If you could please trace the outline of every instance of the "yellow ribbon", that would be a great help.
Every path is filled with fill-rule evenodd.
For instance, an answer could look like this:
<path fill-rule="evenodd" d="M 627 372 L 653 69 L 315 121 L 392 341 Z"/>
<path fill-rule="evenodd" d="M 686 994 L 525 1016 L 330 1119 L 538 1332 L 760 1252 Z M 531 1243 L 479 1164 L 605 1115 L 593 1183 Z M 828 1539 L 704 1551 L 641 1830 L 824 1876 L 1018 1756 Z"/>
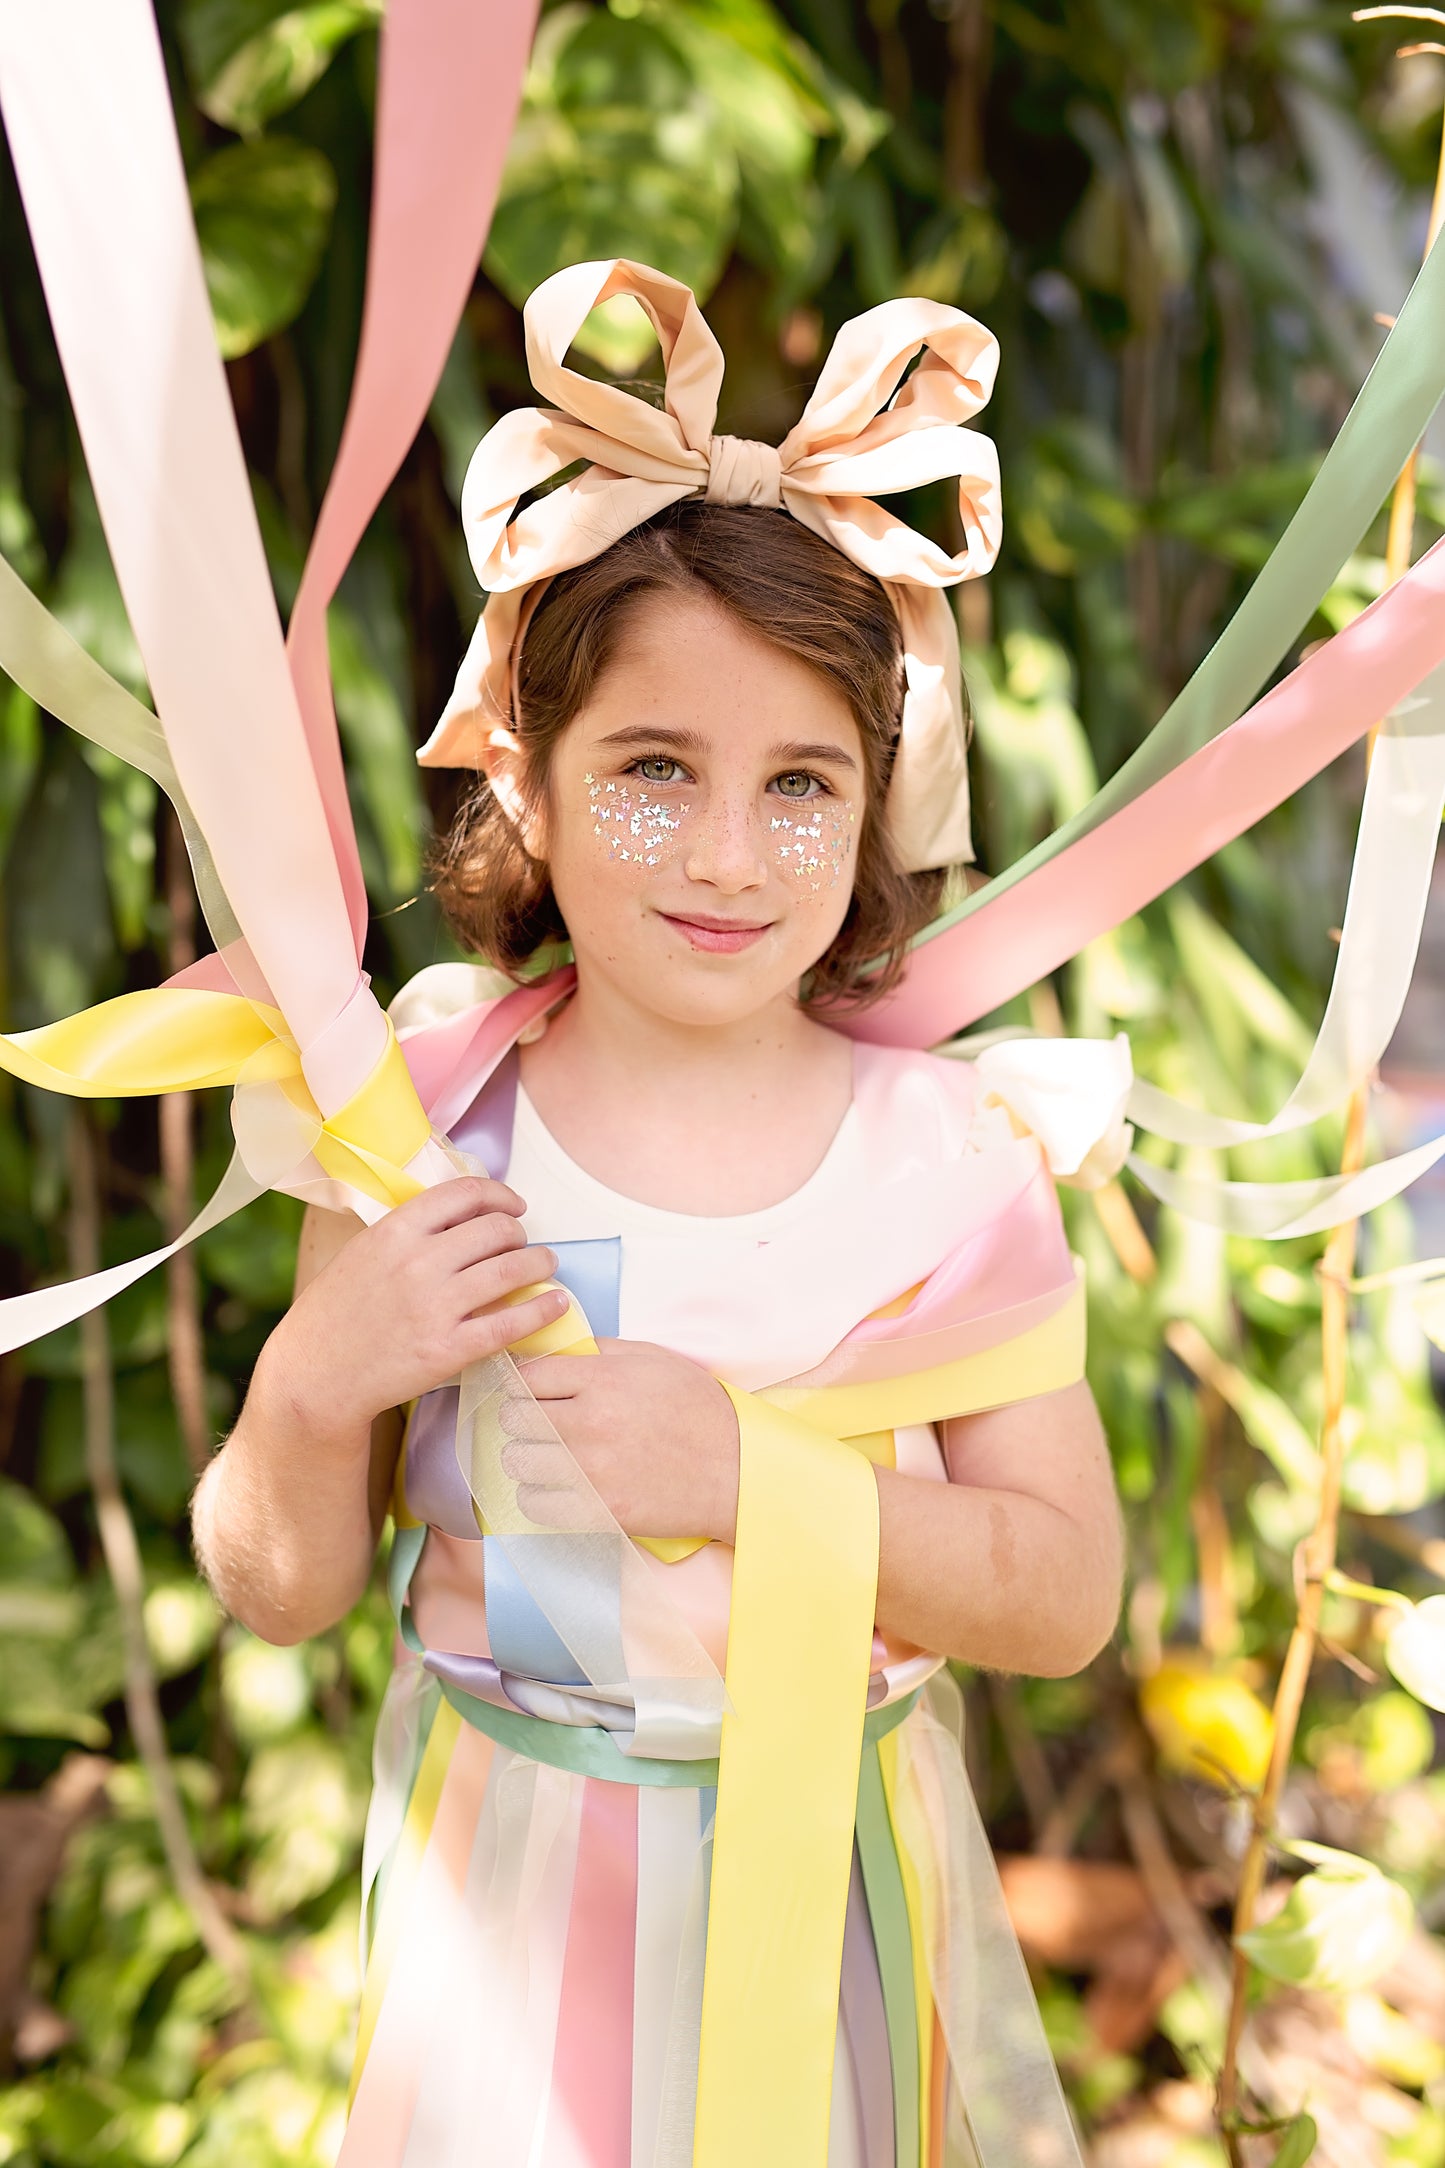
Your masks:
<path fill-rule="evenodd" d="M 868 1461 L 765 1403 L 731 1391 L 741 1430 L 739 1503 L 705 1961 L 693 2168 L 826 2168 L 840 1969 L 877 1582 L 879 1500 Z"/>
<path fill-rule="evenodd" d="M 404 1170 L 431 1135 L 391 1023 L 382 1057 L 358 1092 L 337 1112 L 324 1120 L 305 1082 L 298 1050 L 278 1009 L 242 996 L 198 988 L 162 987 L 129 993 L 35 1030 L 0 1037 L 0 1065 L 29 1084 L 77 1098 L 129 1097 L 258 1082 L 276 1083 L 315 1132 L 309 1147 L 326 1174 L 384 1205 L 399 1204 L 423 1186 Z"/>

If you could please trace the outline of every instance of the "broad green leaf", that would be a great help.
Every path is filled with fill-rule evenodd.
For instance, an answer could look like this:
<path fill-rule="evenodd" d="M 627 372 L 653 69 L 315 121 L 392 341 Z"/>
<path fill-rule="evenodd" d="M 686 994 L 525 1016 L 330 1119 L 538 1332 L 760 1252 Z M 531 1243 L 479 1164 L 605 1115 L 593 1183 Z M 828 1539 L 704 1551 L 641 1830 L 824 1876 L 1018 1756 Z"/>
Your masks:
<path fill-rule="evenodd" d="M 11 977 L 6 1025 L 10 1029 L 47 1023 L 86 1007 L 110 990 L 117 967 L 110 901 L 105 884 L 97 784 L 76 740 L 69 732 L 51 739 L 11 847 L 5 871 Z"/>
<path fill-rule="evenodd" d="M 120 945 L 128 952 L 144 947 L 150 930 L 150 912 L 154 896 L 156 812 L 159 794 L 156 782 L 110 751 L 82 740 L 82 754 L 99 782 L 99 812 L 106 872 Z"/>
<path fill-rule="evenodd" d="M 247 1890 L 258 1918 L 274 1921 L 331 1887 L 349 1863 L 361 1839 L 366 1809 L 365 1787 L 356 1768 L 334 1739 L 314 1732 L 263 1749 L 250 1765 L 243 1791 L 244 1825 L 256 1848 L 247 1877 Z"/>
<path fill-rule="evenodd" d="M 222 1695 L 230 1721 L 238 1737 L 248 1746 L 260 1746 L 295 1730 L 308 1713 L 311 1695 L 311 1677 L 304 1648 L 273 1646 L 237 1629 L 223 1652 L 221 1667 Z"/>
<path fill-rule="evenodd" d="M 67 1589 L 75 1580 L 75 1567 L 70 1545 L 62 1526 L 25 1487 L 9 1478 L 0 1477 L 0 1581 L 57 1589 Z"/>
<path fill-rule="evenodd" d="M 246 353 L 295 319 L 311 290 L 327 240 L 336 198 L 336 180 L 329 162 L 319 150 L 279 136 L 232 146 L 211 155 L 191 176 L 191 196 L 220 350 L 228 360 Z"/>
<path fill-rule="evenodd" d="M 221 1613 L 208 1587 L 193 1575 L 157 1583 L 148 1590 L 144 1604 L 144 1619 L 147 1641 L 159 1676 L 170 1678 L 191 1669 L 213 1646 L 221 1625 Z"/>
<path fill-rule="evenodd" d="M 1366 1859 L 1314 1844 L 1297 1844 L 1291 1848 L 1317 1865 L 1294 1884 L 1280 1913 L 1239 1937 L 1240 1945 L 1257 1968 L 1282 1982 L 1336 1993 L 1369 1985 L 1396 1960 L 1413 1930 L 1415 1909 L 1407 1892 Z"/>
<path fill-rule="evenodd" d="M 672 5 L 652 11 L 652 21 L 661 25 L 713 102 L 718 130 L 731 142 L 741 177 L 744 247 L 766 267 L 794 277 L 807 267 L 814 250 L 819 205 L 811 181 L 817 130 L 828 123 L 813 101 L 801 98 L 795 72 L 779 67 L 776 52 L 764 54 L 739 38 L 724 9 Z"/>
<path fill-rule="evenodd" d="M 1313 2154 L 1318 2138 L 1318 2130 L 1314 2121 L 1307 2113 L 1301 2113 L 1287 2125 L 1272 2161 L 1271 2168 L 1303 2168 Z"/>
<path fill-rule="evenodd" d="M 297 1201 L 273 1191 L 267 1193 L 241 1213 L 204 1236 L 196 1249 L 207 1277 L 255 1311 L 280 1310 L 289 1303 L 293 1290 L 302 1209 Z"/>
<path fill-rule="evenodd" d="M 5 1636 L 5 1661 L 0 1667 L 0 1734 L 41 1739 L 66 1739 L 91 1748 L 107 1745 L 109 1733 L 98 1712 L 120 1692 L 124 1666 L 112 1611 L 106 1636 L 87 1623 L 88 1606 L 49 1616 L 32 1602 L 28 1624 L 40 1632 L 8 1629 Z M 38 1591 L 42 1600 L 65 1596 L 61 1591 Z"/>
<path fill-rule="evenodd" d="M 1407 1690 L 1428 1707 L 1445 1712 L 1445 1594 L 1426 1598 L 1388 1627 L 1384 1656 L 1392 1674 Z"/>
<path fill-rule="evenodd" d="M 242 134 L 254 134 L 269 119 L 297 103 L 326 70 L 338 49 L 355 34 L 380 22 L 383 0 L 312 0 L 312 4 L 293 5 L 290 0 L 184 0 L 178 27 L 189 76 L 201 111 L 221 125 Z"/>
<path fill-rule="evenodd" d="M 421 852 L 428 824 L 411 731 L 391 682 L 372 658 L 357 620 L 344 606 L 335 605 L 329 613 L 328 638 L 337 714 L 351 776 L 366 824 L 362 839 L 368 886 L 374 898 L 386 903 L 404 901 L 415 893 L 421 877 Z"/>
<path fill-rule="evenodd" d="M 739 185 L 737 157 L 710 93 L 694 76 L 672 40 L 651 24 L 565 4 L 547 17 L 538 38 L 518 125 L 513 137 L 485 257 L 488 272 L 519 307 L 539 281 L 572 262 L 618 255 L 638 259 L 685 281 L 704 301 L 719 277 L 736 229 Z M 575 341 L 576 348 L 619 375 L 634 372 L 654 348 L 654 333 L 636 305 L 622 298 L 593 313 Z"/>

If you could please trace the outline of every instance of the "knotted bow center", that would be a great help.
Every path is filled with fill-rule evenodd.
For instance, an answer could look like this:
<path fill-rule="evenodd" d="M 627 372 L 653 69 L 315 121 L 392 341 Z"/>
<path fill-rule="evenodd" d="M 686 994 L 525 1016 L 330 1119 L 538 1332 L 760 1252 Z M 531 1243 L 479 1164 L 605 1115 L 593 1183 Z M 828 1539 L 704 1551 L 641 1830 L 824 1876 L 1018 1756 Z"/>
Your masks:
<path fill-rule="evenodd" d="M 709 441 L 709 472 L 705 502 L 734 506 L 780 507 L 782 467 L 778 448 L 758 441 L 726 435 L 712 435 Z"/>

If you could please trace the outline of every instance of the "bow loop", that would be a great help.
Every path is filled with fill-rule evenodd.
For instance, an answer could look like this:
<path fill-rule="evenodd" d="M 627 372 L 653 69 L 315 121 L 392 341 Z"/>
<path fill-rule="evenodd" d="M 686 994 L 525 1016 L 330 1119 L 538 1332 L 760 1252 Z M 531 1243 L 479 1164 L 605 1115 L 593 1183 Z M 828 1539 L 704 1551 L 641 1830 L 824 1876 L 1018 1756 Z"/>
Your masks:
<path fill-rule="evenodd" d="M 968 426 L 991 394 L 998 345 L 986 328 L 960 310 L 919 298 L 882 303 L 841 327 L 800 420 L 779 448 L 715 432 L 723 356 L 688 287 L 646 266 L 618 259 L 572 266 L 537 287 L 524 311 L 529 368 L 546 406 L 507 414 L 478 446 L 464 485 L 462 509 L 471 560 L 490 601 L 479 623 L 446 711 L 419 757 L 426 765 L 479 765 L 494 730 L 510 719 L 515 652 L 529 616 L 527 590 L 588 560 L 681 498 L 785 510 L 885 585 L 899 617 L 904 653 L 904 710 L 885 818 L 901 864 L 909 871 L 971 858 L 964 715 L 956 630 L 941 590 L 989 570 L 1001 535 L 997 455 L 990 439 Z M 663 408 L 567 367 L 566 354 L 592 309 L 625 295 L 641 305 L 658 334 L 666 376 Z M 942 479 L 957 479 L 962 546 L 950 552 L 875 501 Z M 523 499 L 580 461 L 584 470 L 518 510 Z"/>
<path fill-rule="evenodd" d="M 523 313 L 528 364 L 534 386 L 543 398 L 592 429 L 658 458 L 680 448 L 705 455 L 714 427 L 723 370 L 723 355 L 689 288 L 666 275 L 625 259 L 577 264 L 542 283 L 529 298 Z M 665 405 L 661 412 L 624 389 L 581 375 L 565 366 L 565 355 L 593 308 L 623 296 L 636 300 L 652 323 L 661 346 L 666 380 Z"/>

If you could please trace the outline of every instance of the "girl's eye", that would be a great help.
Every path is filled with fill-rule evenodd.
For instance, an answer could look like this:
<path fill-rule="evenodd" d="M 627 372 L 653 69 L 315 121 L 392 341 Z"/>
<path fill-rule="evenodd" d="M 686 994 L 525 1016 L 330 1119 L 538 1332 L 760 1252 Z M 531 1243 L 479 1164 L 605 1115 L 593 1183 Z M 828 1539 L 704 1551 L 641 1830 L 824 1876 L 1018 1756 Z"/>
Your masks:
<path fill-rule="evenodd" d="M 643 758 L 633 764 L 633 770 L 641 779 L 659 785 L 665 785 L 679 780 L 683 773 L 680 763 L 668 756 L 656 755 Z"/>
<path fill-rule="evenodd" d="M 795 800 L 809 798 L 822 792 L 825 787 L 816 776 L 800 771 L 791 771 L 774 778 L 774 786 L 781 795 Z"/>

